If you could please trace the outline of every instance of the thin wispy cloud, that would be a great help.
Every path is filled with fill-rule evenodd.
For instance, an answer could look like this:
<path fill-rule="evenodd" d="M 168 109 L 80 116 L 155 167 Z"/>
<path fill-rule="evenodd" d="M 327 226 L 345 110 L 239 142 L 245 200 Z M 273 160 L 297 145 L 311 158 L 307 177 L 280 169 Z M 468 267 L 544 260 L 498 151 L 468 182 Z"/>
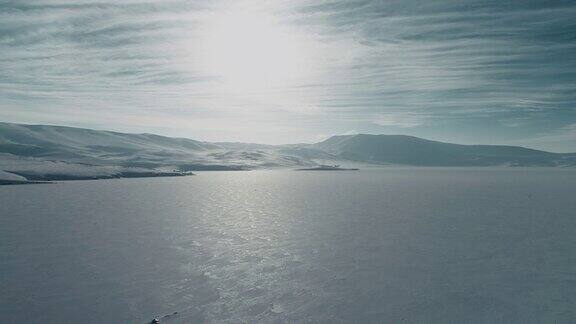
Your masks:
<path fill-rule="evenodd" d="M 239 140 L 265 142 L 313 141 L 321 134 L 338 134 L 353 129 L 360 132 L 409 134 L 462 142 L 507 142 L 554 134 L 576 122 L 576 38 L 576 5 L 568 1 L 372 1 L 350 0 L 317 1 L 307 0 L 285 1 L 109 1 L 38 0 L 34 1 L 4 1 L 0 6 L 0 119 L 7 121 L 62 124 L 132 131 L 152 131 L 207 140 Z M 576 150 L 570 138 L 563 137 L 550 147 L 559 150 Z"/>

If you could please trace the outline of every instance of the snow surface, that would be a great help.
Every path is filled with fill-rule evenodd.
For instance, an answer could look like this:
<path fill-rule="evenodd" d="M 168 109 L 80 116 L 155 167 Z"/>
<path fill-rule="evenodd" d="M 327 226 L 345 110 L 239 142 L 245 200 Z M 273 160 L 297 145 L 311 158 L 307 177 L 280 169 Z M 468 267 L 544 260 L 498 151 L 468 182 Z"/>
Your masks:
<path fill-rule="evenodd" d="M 27 180 L 26 178 L 13 173 L 8 172 L 0 170 L 0 180 L 11 181 L 19 181 L 26 182 Z"/>
<path fill-rule="evenodd" d="M 316 150 L 308 150 L 299 155 L 300 150 L 284 151 L 292 148 L 262 145 L 225 143 L 216 144 L 196 141 L 188 139 L 166 137 L 150 134 L 131 134 L 67 127 L 0 123 L 0 171 L 17 173 L 29 180 L 49 179 L 100 178 L 119 177 L 129 173 L 133 176 L 139 174 L 154 174 L 163 175 L 176 172 L 183 173 L 198 170 L 243 170 L 263 168 L 290 168 L 300 166 L 317 164 L 314 158 L 335 158 L 329 154 Z"/>
<path fill-rule="evenodd" d="M 214 170 L 243 170 L 310 167 L 320 164 L 340 164 L 346 167 L 363 167 L 369 165 L 468 166 L 493 166 L 498 165 L 521 166 L 576 166 L 576 154 L 558 154 L 517 147 L 480 145 L 461 145 L 437 142 L 406 136 L 368 135 L 335 136 L 316 144 L 269 145 L 242 143 L 210 143 L 181 138 L 173 138 L 150 134 L 132 134 L 67 127 L 55 126 L 0 123 L 0 171 L 16 174 L 29 180 L 58 180 L 119 177 L 130 176 L 176 175 L 191 171 Z"/>
<path fill-rule="evenodd" d="M 32 181 L 71 180 L 104 179 L 109 178 L 132 177 L 136 177 L 140 176 L 144 177 L 158 175 L 170 176 L 175 175 L 183 175 L 187 173 L 160 169 L 151 170 L 146 168 L 116 166 L 108 165 L 92 165 L 59 161 L 47 160 L 39 158 L 22 157 L 6 154 L 0 154 L 0 180 L 11 181 L 21 181 L 25 182 Z"/>

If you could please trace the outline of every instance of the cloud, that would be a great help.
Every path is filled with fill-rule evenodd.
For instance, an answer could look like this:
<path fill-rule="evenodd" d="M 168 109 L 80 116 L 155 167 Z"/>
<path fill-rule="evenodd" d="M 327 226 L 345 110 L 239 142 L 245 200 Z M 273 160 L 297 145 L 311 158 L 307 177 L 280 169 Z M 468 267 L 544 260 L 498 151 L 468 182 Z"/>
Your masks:
<path fill-rule="evenodd" d="M 219 133 L 227 137 L 236 130 L 238 140 L 249 138 L 267 142 L 278 127 L 301 134 L 300 140 L 312 139 L 319 133 L 339 133 L 356 128 L 359 132 L 394 129 L 426 129 L 430 136 L 451 129 L 455 132 L 472 123 L 486 123 L 488 119 L 501 127 L 501 140 L 553 132 L 575 121 L 576 55 L 575 25 L 576 5 L 568 2 L 522 1 L 380 1 L 358 0 L 233 1 L 135 0 L 123 1 L 37 0 L 33 1 L 4 1 L 0 6 L 0 118 L 9 121 L 99 125 L 103 128 L 147 130 L 157 119 L 159 128 L 173 117 L 175 127 L 164 132 L 201 138 L 200 130 L 185 127 L 200 121 L 209 121 L 215 130 L 224 124 L 231 131 Z M 312 72 L 294 83 L 260 89 L 230 90 L 220 76 L 205 68 L 203 40 L 210 35 L 209 26 L 225 12 L 239 11 L 270 17 L 276 27 L 304 44 Z M 291 135 L 274 139 L 289 143 Z M 259 131 L 244 127 L 242 123 L 248 123 Z M 216 140 L 219 132 L 211 132 Z"/>

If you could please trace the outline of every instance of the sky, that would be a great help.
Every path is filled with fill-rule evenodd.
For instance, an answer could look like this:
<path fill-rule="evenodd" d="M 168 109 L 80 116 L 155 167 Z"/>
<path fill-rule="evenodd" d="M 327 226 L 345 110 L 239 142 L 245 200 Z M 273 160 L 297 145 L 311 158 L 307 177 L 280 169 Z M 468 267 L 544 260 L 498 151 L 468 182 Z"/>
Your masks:
<path fill-rule="evenodd" d="M 25 123 L 62 125 L 131 132 L 145 132 L 210 141 L 238 141 L 276 144 L 320 141 L 334 134 L 403 134 L 456 143 L 519 145 L 559 152 L 576 152 L 576 2 L 520 0 L 501 1 L 421 0 L 248 0 L 122 0 L 6 0 L 0 1 L 0 121 Z"/>

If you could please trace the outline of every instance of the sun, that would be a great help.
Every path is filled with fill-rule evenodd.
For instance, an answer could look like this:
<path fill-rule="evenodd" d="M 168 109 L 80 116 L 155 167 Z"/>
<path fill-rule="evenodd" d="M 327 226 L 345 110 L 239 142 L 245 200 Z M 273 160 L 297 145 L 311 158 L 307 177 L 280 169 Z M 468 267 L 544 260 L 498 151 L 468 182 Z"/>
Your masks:
<path fill-rule="evenodd" d="M 309 52 L 306 47 L 306 39 L 290 26 L 281 24 L 277 18 L 268 13 L 241 12 L 225 12 L 214 17 L 205 32 L 202 44 L 203 60 L 203 66 L 209 74 L 219 78 L 225 86 L 234 91 L 261 91 L 294 85 L 301 81 L 309 76 Z"/>

